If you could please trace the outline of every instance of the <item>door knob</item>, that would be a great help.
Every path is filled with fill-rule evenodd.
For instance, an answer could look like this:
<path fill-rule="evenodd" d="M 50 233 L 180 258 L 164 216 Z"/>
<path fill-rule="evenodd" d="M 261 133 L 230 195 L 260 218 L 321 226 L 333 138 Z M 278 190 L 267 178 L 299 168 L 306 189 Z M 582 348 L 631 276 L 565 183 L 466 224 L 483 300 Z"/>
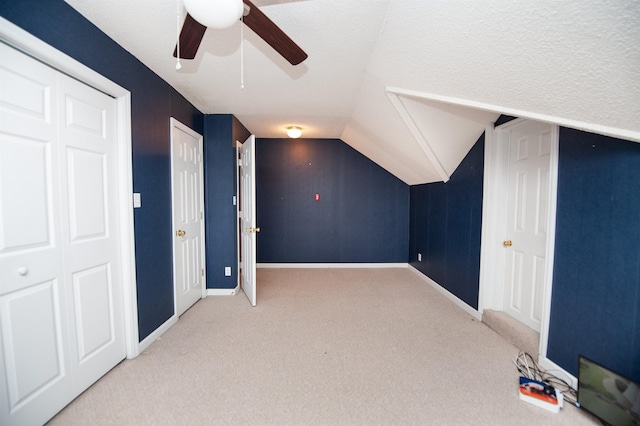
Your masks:
<path fill-rule="evenodd" d="M 507 240 L 503 242 L 503 246 L 506 247 L 510 247 L 512 246 L 512 242 L 511 240 Z"/>
<path fill-rule="evenodd" d="M 183 230 L 179 230 L 176 232 L 177 236 L 183 236 L 187 233 Z"/>
<path fill-rule="evenodd" d="M 252 228 L 254 227 L 248 227 L 250 228 L 246 228 L 245 232 L 248 233 L 259 233 L 260 231 L 260 227 Z"/>

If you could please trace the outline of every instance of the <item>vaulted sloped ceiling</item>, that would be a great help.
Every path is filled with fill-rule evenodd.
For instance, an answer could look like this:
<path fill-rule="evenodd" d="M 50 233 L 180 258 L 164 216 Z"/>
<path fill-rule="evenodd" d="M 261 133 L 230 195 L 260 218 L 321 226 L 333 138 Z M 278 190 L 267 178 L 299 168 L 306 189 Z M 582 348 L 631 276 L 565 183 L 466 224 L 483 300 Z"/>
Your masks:
<path fill-rule="evenodd" d="M 420 146 L 427 156 L 430 162 L 443 181 L 447 181 L 473 144 L 485 130 L 487 125 L 496 121 L 500 114 L 421 98 L 419 94 L 411 94 L 403 93 L 392 88 L 387 88 L 387 95 Z"/>
<path fill-rule="evenodd" d="M 530 1 L 498 0 L 423 1 L 419 0 L 254 0 L 255 4 L 299 44 L 310 56 L 297 68 L 290 65 L 247 28 L 242 35 L 240 23 L 226 30 L 208 30 L 196 58 L 177 72 L 172 54 L 176 36 L 176 10 L 182 11 L 181 0 L 65 0 L 173 86 L 204 113 L 233 113 L 258 137 L 282 137 L 286 125 L 301 125 L 307 138 L 340 138 L 410 185 L 447 180 L 483 131 L 501 112 L 640 141 L 640 2 L 636 0 Z"/>

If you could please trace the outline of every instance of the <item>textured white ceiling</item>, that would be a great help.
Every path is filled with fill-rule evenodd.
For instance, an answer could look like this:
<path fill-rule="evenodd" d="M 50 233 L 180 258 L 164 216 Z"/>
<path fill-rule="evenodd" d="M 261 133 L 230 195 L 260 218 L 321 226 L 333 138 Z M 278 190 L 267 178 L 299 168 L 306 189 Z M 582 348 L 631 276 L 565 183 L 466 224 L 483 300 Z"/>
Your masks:
<path fill-rule="evenodd" d="M 410 185 L 448 179 L 485 127 L 503 111 L 640 141 L 640 0 L 527 1 L 509 0 L 265 0 L 253 2 L 310 55 L 300 66 L 291 66 L 246 27 L 244 33 L 243 53 L 241 61 L 241 23 L 225 30 L 208 30 L 195 60 L 183 62 L 183 68 L 177 72 L 172 54 L 176 37 L 176 14 L 182 5 L 174 0 L 65 0 L 185 96 L 204 113 L 232 113 L 257 137 L 283 137 L 286 125 L 301 125 L 305 137 L 340 138 Z"/>

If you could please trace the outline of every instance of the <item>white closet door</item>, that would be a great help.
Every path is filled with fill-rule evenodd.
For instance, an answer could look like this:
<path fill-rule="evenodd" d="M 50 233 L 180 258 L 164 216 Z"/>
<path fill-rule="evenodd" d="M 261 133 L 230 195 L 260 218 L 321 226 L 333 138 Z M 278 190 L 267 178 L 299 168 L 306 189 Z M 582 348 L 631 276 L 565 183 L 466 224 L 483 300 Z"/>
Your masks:
<path fill-rule="evenodd" d="M 118 248 L 119 235 L 116 184 L 116 100 L 64 75 L 60 75 L 60 95 L 58 99 L 61 120 L 59 128 L 60 166 L 63 186 L 60 191 L 63 222 L 66 294 L 73 311 L 70 315 L 71 366 L 73 371 L 74 393 L 79 394 L 124 358 L 126 354 L 122 297 L 122 283 L 118 281 L 121 276 Z"/>
<path fill-rule="evenodd" d="M 0 43 L 0 55 L 3 59 L 0 65 L 0 289 L 1 357 L 0 376 L 3 380 L 0 389 L 0 423 L 32 424 L 52 416 L 66 403 L 71 392 L 70 364 L 68 355 L 67 312 L 62 257 L 63 244 L 61 233 L 60 206 L 57 195 L 59 184 L 56 99 L 57 95 L 57 73 L 53 70 Z"/>
<path fill-rule="evenodd" d="M 116 199 L 112 185 L 115 171 L 114 102 L 108 96 L 87 87 L 4 45 L 0 44 L 0 160 L 0 424 L 43 424 L 125 356 L 122 313 L 121 284 L 113 281 L 120 275 L 116 246 L 117 230 Z M 100 136 L 89 136 L 101 128 Z"/>

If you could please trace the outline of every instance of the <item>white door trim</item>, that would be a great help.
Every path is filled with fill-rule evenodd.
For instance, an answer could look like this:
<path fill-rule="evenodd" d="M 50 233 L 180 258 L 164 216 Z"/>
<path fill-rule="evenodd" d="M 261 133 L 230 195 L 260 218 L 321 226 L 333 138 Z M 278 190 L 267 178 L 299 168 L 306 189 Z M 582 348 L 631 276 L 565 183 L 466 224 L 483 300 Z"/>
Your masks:
<path fill-rule="evenodd" d="M 508 149 L 509 129 L 523 123 L 526 119 L 516 119 L 494 129 L 490 124 L 485 130 L 485 155 L 483 191 L 483 211 L 479 299 L 478 312 L 482 313 L 484 309 L 503 310 L 503 303 L 505 268 L 505 258 L 501 243 L 504 239 L 508 188 Z M 549 177 L 549 192 L 547 224 L 548 234 L 546 249 L 545 284 L 540 336 L 539 356 L 546 357 L 547 349 L 551 303 L 556 217 L 558 162 L 558 150 L 559 146 L 558 135 L 559 129 L 557 125 L 550 124 L 552 131 Z"/>
<path fill-rule="evenodd" d="M 236 140 L 234 144 L 235 148 L 235 168 L 236 178 L 233 202 L 235 203 L 236 213 L 235 219 L 236 239 L 236 276 L 237 274 L 236 286 L 232 294 L 234 296 L 241 285 L 241 275 L 240 273 L 242 265 L 241 258 L 241 226 L 240 222 L 241 218 L 241 213 L 240 209 L 241 205 L 240 198 L 241 189 L 240 191 L 241 170 L 240 153 L 241 155 L 242 142 Z M 208 295 L 219 295 L 217 289 L 209 289 Z M 222 289 L 222 295 L 227 295 L 228 293 L 227 289 Z"/>
<path fill-rule="evenodd" d="M 117 154 L 119 211 L 120 227 L 120 245 L 124 306 L 127 358 L 135 358 L 140 352 L 140 348 L 137 321 L 138 317 L 137 308 L 133 210 L 133 199 L 131 133 L 131 96 L 130 92 L 67 55 L 63 53 L 0 16 L 0 41 L 5 43 L 74 78 L 115 98 L 117 105 Z"/>

